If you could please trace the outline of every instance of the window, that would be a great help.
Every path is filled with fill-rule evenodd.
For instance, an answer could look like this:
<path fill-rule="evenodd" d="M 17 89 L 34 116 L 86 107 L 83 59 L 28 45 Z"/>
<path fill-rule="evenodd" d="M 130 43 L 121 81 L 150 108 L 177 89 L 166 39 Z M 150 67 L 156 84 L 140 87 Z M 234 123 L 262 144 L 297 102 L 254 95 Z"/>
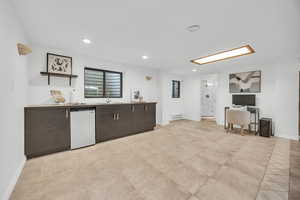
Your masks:
<path fill-rule="evenodd" d="M 84 88 L 85 98 L 108 98 L 106 97 L 113 98 L 122 98 L 122 73 L 120 72 L 109 71 L 97 69 L 87 68 L 85 68 L 84 75 Z"/>
<path fill-rule="evenodd" d="M 173 80 L 172 83 L 172 98 L 180 98 L 180 81 Z"/>

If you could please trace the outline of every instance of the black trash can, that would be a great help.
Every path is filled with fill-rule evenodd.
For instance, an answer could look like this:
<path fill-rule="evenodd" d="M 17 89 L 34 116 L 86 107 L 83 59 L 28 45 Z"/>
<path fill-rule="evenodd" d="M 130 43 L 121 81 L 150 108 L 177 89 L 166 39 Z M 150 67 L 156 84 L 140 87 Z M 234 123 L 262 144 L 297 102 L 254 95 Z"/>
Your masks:
<path fill-rule="evenodd" d="M 270 118 L 261 118 L 259 122 L 259 135 L 265 137 L 269 137 L 273 136 L 272 129 L 272 119 Z"/>

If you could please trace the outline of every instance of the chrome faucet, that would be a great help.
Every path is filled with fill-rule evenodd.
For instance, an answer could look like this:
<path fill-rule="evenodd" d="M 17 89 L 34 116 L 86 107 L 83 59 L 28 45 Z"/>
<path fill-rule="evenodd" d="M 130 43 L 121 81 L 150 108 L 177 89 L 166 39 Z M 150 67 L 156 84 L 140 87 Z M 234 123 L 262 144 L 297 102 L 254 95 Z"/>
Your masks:
<path fill-rule="evenodd" d="M 111 103 L 111 98 L 110 100 L 109 96 L 106 97 L 106 102 L 107 104 Z"/>

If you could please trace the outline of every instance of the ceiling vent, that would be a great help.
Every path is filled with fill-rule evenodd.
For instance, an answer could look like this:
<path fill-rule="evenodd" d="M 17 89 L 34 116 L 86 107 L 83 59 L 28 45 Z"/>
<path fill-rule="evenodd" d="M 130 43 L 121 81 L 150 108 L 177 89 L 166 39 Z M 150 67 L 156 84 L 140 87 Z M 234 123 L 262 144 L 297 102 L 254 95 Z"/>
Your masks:
<path fill-rule="evenodd" d="M 195 32 L 199 30 L 200 28 L 200 26 L 195 24 L 195 25 L 188 26 L 187 29 L 189 32 Z"/>

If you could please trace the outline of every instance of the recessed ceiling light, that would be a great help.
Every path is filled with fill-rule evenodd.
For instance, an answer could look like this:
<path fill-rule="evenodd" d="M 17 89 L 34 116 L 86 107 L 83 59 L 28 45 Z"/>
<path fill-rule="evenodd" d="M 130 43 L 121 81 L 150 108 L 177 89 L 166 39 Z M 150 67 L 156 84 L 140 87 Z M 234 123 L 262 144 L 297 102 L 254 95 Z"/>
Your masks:
<path fill-rule="evenodd" d="M 186 29 L 190 32 L 195 32 L 199 30 L 200 28 L 200 26 L 196 24 L 194 25 L 188 26 Z"/>
<path fill-rule="evenodd" d="M 149 57 L 145 55 L 141 57 L 143 58 L 142 59 L 146 60 L 146 59 L 150 58 Z"/>
<path fill-rule="evenodd" d="M 86 44 L 90 44 L 91 42 L 92 41 L 86 38 L 85 37 L 82 41 Z"/>
<path fill-rule="evenodd" d="M 206 64 L 214 62 L 237 57 L 247 55 L 254 53 L 255 53 L 254 49 L 249 45 L 244 46 L 226 51 L 221 52 L 211 55 L 196 59 L 190 61 L 193 63 L 203 65 L 201 64 Z"/>
<path fill-rule="evenodd" d="M 194 69 L 191 71 L 196 72 L 197 72 L 197 69 Z"/>

